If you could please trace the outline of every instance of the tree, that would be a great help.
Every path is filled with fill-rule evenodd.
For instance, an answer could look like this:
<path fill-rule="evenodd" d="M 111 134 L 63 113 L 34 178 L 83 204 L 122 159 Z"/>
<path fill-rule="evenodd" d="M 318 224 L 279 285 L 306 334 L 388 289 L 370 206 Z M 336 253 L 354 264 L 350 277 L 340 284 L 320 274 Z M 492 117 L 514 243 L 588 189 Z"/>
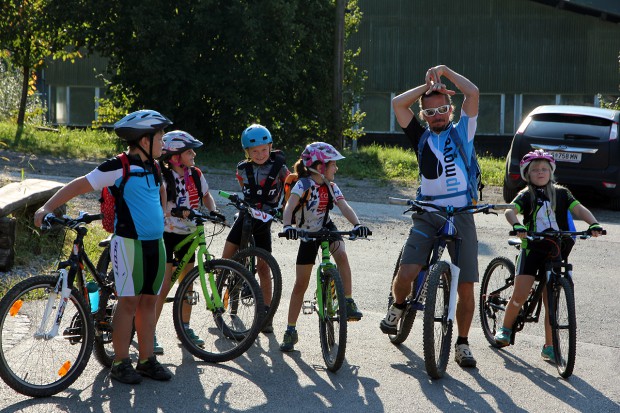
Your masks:
<path fill-rule="evenodd" d="M 21 92 L 17 122 L 18 127 L 16 140 L 20 136 L 24 124 L 29 86 L 36 70 L 42 67 L 48 57 L 59 58 L 57 57 L 71 58 L 77 55 L 74 47 L 73 51 L 68 47 L 75 44 L 67 35 L 65 28 L 60 24 L 62 17 L 54 13 L 53 0 L 4 0 L 0 5 L 0 34 L 0 50 L 7 52 L 8 58 L 15 66 L 20 68 L 22 73 Z"/>

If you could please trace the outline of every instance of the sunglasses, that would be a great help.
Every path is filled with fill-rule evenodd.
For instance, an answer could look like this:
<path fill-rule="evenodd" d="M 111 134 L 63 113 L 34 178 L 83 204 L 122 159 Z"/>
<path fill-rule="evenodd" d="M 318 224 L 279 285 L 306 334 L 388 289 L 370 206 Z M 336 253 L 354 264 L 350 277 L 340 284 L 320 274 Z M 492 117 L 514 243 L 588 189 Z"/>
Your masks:
<path fill-rule="evenodd" d="M 438 113 L 441 114 L 445 114 L 449 111 L 450 107 L 450 105 L 444 105 L 436 108 L 432 108 L 424 109 L 421 111 L 423 112 L 425 116 L 431 117 Z"/>

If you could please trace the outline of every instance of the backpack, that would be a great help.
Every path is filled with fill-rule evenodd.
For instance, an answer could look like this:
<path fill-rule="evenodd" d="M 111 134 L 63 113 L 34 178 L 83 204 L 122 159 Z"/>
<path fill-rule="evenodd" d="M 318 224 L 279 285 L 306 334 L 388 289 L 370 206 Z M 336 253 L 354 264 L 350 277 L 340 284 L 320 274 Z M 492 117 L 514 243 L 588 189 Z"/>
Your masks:
<path fill-rule="evenodd" d="M 281 208 L 283 212 L 287 202 L 290 197 L 292 189 L 300 178 L 297 173 L 291 173 L 285 178 L 284 189 L 284 193 L 283 202 Z M 310 194 L 310 188 L 308 188 L 301 195 L 299 204 L 295 208 L 293 212 L 293 224 L 295 224 L 295 215 L 304 204 L 308 201 Z M 333 199 L 331 191 L 328 190 L 328 202 L 327 211 L 324 217 L 323 226 L 327 223 L 329 214 L 329 210 L 333 209 Z M 302 225 L 304 221 L 304 211 L 302 208 L 302 215 L 298 226 Z M 301 178 L 304 179 L 310 179 L 308 178 Z"/>
<path fill-rule="evenodd" d="M 102 221 L 102 225 L 105 230 L 110 233 L 114 233 L 114 225 L 117 206 L 117 199 L 119 203 L 123 200 L 124 187 L 130 176 L 144 176 L 148 174 L 143 172 L 130 173 L 130 164 L 127 154 L 123 152 L 115 157 L 121 161 L 123 171 L 121 183 L 118 188 L 114 185 L 102 189 L 101 196 L 99 200 L 100 204 L 100 211 L 103 216 Z M 159 165 L 156 161 L 155 164 L 158 174 L 162 174 Z"/>
<path fill-rule="evenodd" d="M 459 152 L 459 156 L 463 157 L 467 172 L 467 190 L 444 195 L 428 196 L 421 194 L 421 188 L 418 187 L 416 199 L 429 201 L 461 195 L 466 195 L 468 205 L 476 205 L 479 200 L 482 201 L 482 190 L 484 186 L 481 179 L 481 169 L 477 157 L 475 148 L 473 148 L 472 153 L 469 159 L 467 158 L 460 138 L 455 128 L 451 128 L 450 133 L 450 137 L 457 147 Z M 430 135 L 429 128 L 423 132 L 418 144 L 418 160 L 421 159 L 422 151 L 425 144 Z"/>
<path fill-rule="evenodd" d="M 251 161 L 243 161 L 238 166 L 239 169 L 244 168 L 247 176 L 250 189 L 250 195 L 245 199 L 254 202 L 258 201 L 258 207 L 261 208 L 266 202 L 268 194 L 268 190 L 263 190 L 263 188 L 270 189 L 280 172 L 280 171 L 285 164 L 285 157 L 282 151 L 278 150 L 271 151 L 270 157 L 274 162 L 267 177 L 263 186 L 259 186 L 256 182 L 254 175 L 253 167 Z"/>

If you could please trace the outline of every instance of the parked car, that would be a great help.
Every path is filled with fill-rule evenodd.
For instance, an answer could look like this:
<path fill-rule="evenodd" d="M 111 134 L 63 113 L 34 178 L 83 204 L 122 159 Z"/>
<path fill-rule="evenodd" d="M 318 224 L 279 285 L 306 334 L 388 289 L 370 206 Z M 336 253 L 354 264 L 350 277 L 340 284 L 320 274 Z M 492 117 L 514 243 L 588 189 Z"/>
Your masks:
<path fill-rule="evenodd" d="M 620 111 L 586 106 L 548 105 L 536 107 L 524 120 L 515 134 L 506 161 L 506 168 L 503 189 L 504 200 L 509 203 L 526 184 L 520 177 L 519 162 L 526 153 L 535 149 L 542 149 L 554 155 L 557 165 L 555 173 L 556 181 L 571 188 L 592 190 L 610 199 L 612 209 L 620 210 L 620 152 L 619 133 Z"/>

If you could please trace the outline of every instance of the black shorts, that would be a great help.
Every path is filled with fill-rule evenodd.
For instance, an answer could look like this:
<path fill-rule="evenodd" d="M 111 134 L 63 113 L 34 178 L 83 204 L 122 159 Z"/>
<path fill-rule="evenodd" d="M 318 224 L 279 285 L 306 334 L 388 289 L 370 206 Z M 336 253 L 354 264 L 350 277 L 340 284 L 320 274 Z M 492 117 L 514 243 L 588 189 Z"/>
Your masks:
<path fill-rule="evenodd" d="M 271 253 L 272 251 L 271 226 L 272 221 L 264 222 L 256 219 L 252 219 L 252 233 L 255 242 L 255 246 L 266 250 Z M 240 212 L 238 217 L 235 221 L 227 237 L 226 241 L 239 246 L 241 242 L 243 222 L 243 216 L 244 212 Z"/>
<path fill-rule="evenodd" d="M 313 265 L 316 261 L 317 253 L 319 249 L 320 245 L 320 241 L 301 241 L 298 251 L 296 262 L 297 265 Z M 330 221 L 325 227 L 333 231 L 338 230 L 334 223 Z M 343 240 L 341 236 L 339 236 L 338 239 L 330 242 L 330 246 L 334 242 Z"/>
<path fill-rule="evenodd" d="M 516 271 L 517 275 L 529 275 L 534 276 L 540 281 L 544 275 L 545 269 L 545 263 L 549 257 L 558 261 L 567 259 L 575 242 L 572 238 L 563 239 L 559 252 L 557 244 L 545 240 L 529 242 L 528 248 L 522 251 L 519 257 L 518 265 Z"/>
<path fill-rule="evenodd" d="M 173 263 L 176 257 L 176 261 L 180 261 L 188 251 L 192 243 L 190 242 L 186 243 L 173 257 L 173 248 L 190 234 L 179 234 L 168 232 L 164 232 L 163 237 L 166 254 L 167 258 L 165 263 Z M 195 262 L 195 254 L 192 254 L 188 262 L 189 263 Z"/>

